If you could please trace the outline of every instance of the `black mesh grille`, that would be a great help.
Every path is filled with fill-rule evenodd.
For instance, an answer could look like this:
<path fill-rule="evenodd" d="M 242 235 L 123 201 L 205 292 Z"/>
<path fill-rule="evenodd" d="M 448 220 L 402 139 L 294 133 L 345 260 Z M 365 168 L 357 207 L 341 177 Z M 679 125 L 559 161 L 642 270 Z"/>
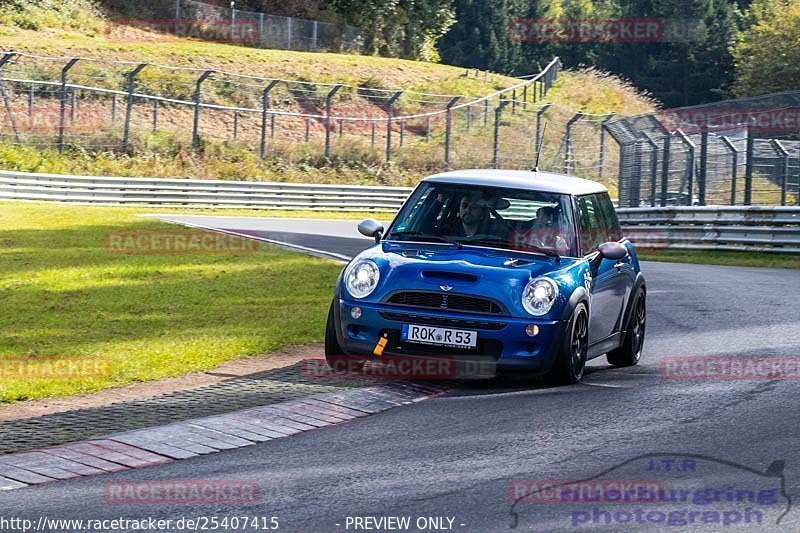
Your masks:
<path fill-rule="evenodd" d="M 421 308 L 449 310 L 488 314 L 502 314 L 502 309 L 498 304 L 490 300 L 484 298 L 462 295 L 415 291 L 396 292 L 389 298 L 388 303 L 398 305 Z"/>
<path fill-rule="evenodd" d="M 410 313 L 391 312 L 387 311 L 381 311 L 380 315 L 384 318 L 395 321 L 402 322 L 426 325 L 461 328 L 468 329 L 491 330 L 500 330 L 506 327 L 506 323 L 443 317 L 435 317 Z"/>

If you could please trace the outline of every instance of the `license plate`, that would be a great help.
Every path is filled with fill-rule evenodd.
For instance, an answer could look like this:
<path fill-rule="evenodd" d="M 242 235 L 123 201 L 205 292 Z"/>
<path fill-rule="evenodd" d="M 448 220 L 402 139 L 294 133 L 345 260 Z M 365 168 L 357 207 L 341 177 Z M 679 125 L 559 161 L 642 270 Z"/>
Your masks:
<path fill-rule="evenodd" d="M 462 330 L 429 326 L 409 324 L 402 324 L 401 340 L 409 342 L 440 346 L 445 346 L 463 348 L 476 348 L 478 339 L 478 331 Z"/>

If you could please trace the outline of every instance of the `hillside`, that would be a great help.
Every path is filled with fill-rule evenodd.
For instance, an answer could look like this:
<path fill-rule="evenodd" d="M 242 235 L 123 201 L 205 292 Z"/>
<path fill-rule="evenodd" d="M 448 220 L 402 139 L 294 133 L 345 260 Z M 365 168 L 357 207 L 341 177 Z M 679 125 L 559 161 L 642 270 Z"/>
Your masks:
<path fill-rule="evenodd" d="M 132 117 L 136 130 L 127 153 L 119 152 L 119 120 L 115 129 L 98 128 L 89 142 L 87 134 L 66 145 L 62 154 L 51 148 L 18 146 L 0 121 L 0 168 L 28 171 L 109 175 L 362 183 L 413 184 L 419 177 L 441 168 L 444 139 L 442 114 L 436 117 L 429 136 L 424 135 L 422 118 L 407 124 L 406 142 L 391 162 L 385 163 L 381 126 L 378 140 L 370 145 L 367 128 L 346 129 L 344 137 L 334 141 L 333 158 L 322 157 L 323 124 L 281 119 L 280 130 L 265 160 L 258 157 L 258 118 L 240 117 L 239 137 L 231 140 L 229 133 L 235 126 L 230 115 L 206 112 L 201 119 L 202 150 L 193 149 L 186 128 L 191 125 L 191 112 L 163 106 L 159 113 L 159 132 L 149 132 L 150 112 L 146 106 L 136 106 Z M 188 39 L 162 40 L 141 30 L 128 30 L 122 35 L 136 37 L 124 40 L 112 38 L 107 17 L 86 0 L 71 0 L 57 4 L 40 0 L 38 11 L 32 7 L 11 17 L 6 7 L 0 7 L 0 48 L 44 56 L 96 58 L 101 63 L 84 63 L 72 73 L 84 84 L 119 88 L 121 78 L 103 63 L 110 60 L 218 70 L 262 77 L 391 89 L 398 88 L 425 93 L 460 94 L 465 102 L 519 83 L 519 79 L 497 74 L 467 74 L 463 68 L 431 63 L 361 55 L 268 50 Z M 555 104 L 544 117 L 551 124 L 545 136 L 544 155 L 556 163 L 561 153 L 558 146 L 564 122 L 573 112 L 638 114 L 654 109 L 654 101 L 617 77 L 593 70 L 563 71 L 546 99 Z M 490 113 L 478 107 L 470 110 L 461 109 L 453 118 L 458 136 L 452 143 L 457 165 L 485 166 L 492 157 Z M 500 165 L 528 166 L 529 154 L 514 164 L 509 157 L 532 153 L 535 107 L 515 108 L 516 114 L 505 115 L 501 123 Z M 345 115 L 386 116 L 379 104 L 356 107 L 344 101 L 333 111 Z M 158 78 L 166 70 L 148 66 L 149 84 L 174 91 L 176 86 L 171 75 Z M 592 137 L 576 148 L 596 160 L 596 123 L 583 130 Z M 319 114 L 319 92 L 315 92 L 312 103 L 305 105 L 294 94 L 294 110 Z M 52 61 L 52 72 L 31 71 L 36 79 L 55 79 L 64 60 Z M 470 128 L 465 111 L 484 115 L 480 128 Z M 27 110 L 27 92 L 21 83 L 14 103 Z M 57 107 L 57 94 L 52 92 L 38 104 L 49 106 L 51 115 Z M 215 81 L 223 95 L 229 88 L 223 80 Z M 194 84 L 182 82 L 183 99 Z M 441 110 L 444 104 L 429 105 L 427 111 Z M 397 108 L 407 113 L 415 110 L 402 105 Z M 256 105 L 260 88 L 254 88 Z"/>

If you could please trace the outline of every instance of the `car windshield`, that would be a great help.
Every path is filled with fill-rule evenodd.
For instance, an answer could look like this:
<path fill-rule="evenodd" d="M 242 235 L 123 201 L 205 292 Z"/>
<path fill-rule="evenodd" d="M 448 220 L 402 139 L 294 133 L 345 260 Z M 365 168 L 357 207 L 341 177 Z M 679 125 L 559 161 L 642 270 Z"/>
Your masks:
<path fill-rule="evenodd" d="M 569 195 L 548 193 L 529 190 L 492 187 L 425 182 L 413 194 L 400 211 L 386 238 L 392 240 L 443 242 L 499 248 L 519 251 L 574 256 L 576 250 L 572 212 Z"/>

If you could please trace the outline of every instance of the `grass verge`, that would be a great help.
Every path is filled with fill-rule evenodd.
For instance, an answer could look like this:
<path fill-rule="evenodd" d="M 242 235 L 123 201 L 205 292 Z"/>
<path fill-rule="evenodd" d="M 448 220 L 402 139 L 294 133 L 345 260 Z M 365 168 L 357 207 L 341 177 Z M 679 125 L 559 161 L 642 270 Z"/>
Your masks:
<path fill-rule="evenodd" d="M 795 269 L 800 268 L 800 256 L 795 256 L 775 253 L 726 251 L 661 250 L 653 252 L 638 253 L 639 260 L 699 264 L 776 268 L 786 268 Z"/>
<path fill-rule="evenodd" d="M 47 203 L 0 202 L 0 403 L 88 392 L 109 387 L 211 369 L 225 361 L 271 351 L 290 345 L 321 341 L 323 336 L 325 316 L 340 265 L 265 245 L 254 253 L 117 254 L 105 250 L 104 240 L 108 232 L 124 230 L 175 231 L 176 226 L 134 216 L 148 209 L 70 206 Z M 109 375 L 68 378 L 31 379 L 18 373 L 16 363 L 23 360 L 34 369 L 46 368 L 45 363 L 70 358 L 97 358 L 111 367 Z"/>

